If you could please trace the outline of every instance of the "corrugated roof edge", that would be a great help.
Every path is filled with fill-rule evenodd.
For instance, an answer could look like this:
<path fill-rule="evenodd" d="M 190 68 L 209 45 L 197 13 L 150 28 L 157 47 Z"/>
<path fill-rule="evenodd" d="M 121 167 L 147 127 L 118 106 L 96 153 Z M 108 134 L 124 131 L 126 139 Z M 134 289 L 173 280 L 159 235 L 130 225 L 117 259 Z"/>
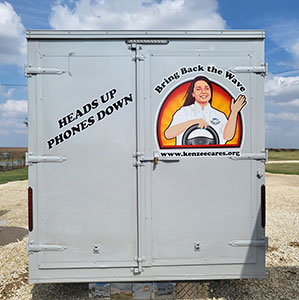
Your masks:
<path fill-rule="evenodd" d="M 192 30 L 151 30 L 147 31 L 137 30 L 106 30 L 108 31 L 102 30 L 27 30 L 26 35 L 27 39 L 123 39 L 138 38 L 142 39 L 151 38 L 157 38 L 178 39 L 182 38 L 195 39 L 201 38 L 210 39 L 222 38 L 229 39 L 265 39 L 265 30 Z"/>

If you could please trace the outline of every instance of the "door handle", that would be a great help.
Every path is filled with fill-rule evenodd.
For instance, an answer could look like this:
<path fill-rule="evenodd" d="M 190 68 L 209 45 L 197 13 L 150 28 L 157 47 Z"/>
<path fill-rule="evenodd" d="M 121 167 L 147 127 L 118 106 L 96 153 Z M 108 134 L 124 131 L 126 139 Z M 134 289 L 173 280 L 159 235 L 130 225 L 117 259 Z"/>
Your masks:
<path fill-rule="evenodd" d="M 179 162 L 180 160 L 180 158 L 176 157 L 178 158 L 173 158 L 167 157 L 169 158 L 158 158 L 158 161 L 167 162 Z"/>
<path fill-rule="evenodd" d="M 156 165 L 157 165 L 159 161 L 164 162 L 179 162 L 180 160 L 180 158 L 178 157 L 173 158 L 171 157 L 160 157 L 158 153 L 154 153 L 154 156 L 151 158 L 149 158 L 141 157 L 140 160 L 141 163 L 149 162 L 153 162 L 155 166 Z"/>

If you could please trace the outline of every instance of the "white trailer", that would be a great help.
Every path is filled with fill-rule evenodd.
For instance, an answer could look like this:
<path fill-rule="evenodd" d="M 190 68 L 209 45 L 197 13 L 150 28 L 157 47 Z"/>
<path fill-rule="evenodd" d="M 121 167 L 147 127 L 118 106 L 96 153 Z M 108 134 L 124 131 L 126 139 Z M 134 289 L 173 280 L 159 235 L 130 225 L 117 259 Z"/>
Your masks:
<path fill-rule="evenodd" d="M 264 77 L 266 70 L 264 59 L 264 31 L 53 31 L 31 30 L 27 32 L 28 48 L 28 64 L 25 71 L 28 81 L 29 107 L 29 147 L 27 158 L 29 169 L 29 282 L 138 282 L 248 278 L 265 277 L 265 251 L 267 244 L 265 233 L 265 205 L 264 164 L 267 158 L 264 137 Z"/>

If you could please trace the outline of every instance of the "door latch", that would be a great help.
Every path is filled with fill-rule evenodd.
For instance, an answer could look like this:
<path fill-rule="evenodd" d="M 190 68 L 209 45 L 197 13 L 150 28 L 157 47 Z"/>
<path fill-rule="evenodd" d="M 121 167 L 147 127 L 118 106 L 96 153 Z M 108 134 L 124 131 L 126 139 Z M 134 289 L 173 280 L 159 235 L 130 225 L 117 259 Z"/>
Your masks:
<path fill-rule="evenodd" d="M 154 156 L 149 158 L 143 156 L 143 153 L 136 153 L 132 156 L 135 157 L 136 157 L 136 161 L 134 164 L 135 167 L 142 166 L 144 166 L 144 163 L 151 162 L 156 166 L 159 162 L 166 162 L 164 163 L 171 162 L 179 162 L 181 158 L 177 157 L 161 157 L 158 152 L 155 151 L 153 155 Z"/>

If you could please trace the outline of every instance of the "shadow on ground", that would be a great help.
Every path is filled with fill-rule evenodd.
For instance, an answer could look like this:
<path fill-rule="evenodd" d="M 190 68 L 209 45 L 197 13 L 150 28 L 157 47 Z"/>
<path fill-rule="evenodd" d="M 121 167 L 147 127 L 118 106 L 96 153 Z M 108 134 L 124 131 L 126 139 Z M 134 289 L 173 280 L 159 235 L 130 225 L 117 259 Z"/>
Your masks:
<path fill-rule="evenodd" d="M 28 234 L 28 230 L 24 228 L 20 227 L 14 227 L 4 226 L 0 226 L 0 246 L 2 246 L 15 242 L 20 241 Z"/>
<path fill-rule="evenodd" d="M 0 210 L 0 217 L 9 212 L 9 210 Z"/>
<path fill-rule="evenodd" d="M 204 281 L 209 283 L 210 289 L 210 298 L 219 299 L 234 300 L 279 299 L 283 299 L 287 300 L 294 299 L 298 299 L 299 281 L 299 267 L 271 267 L 267 268 L 267 279 L 253 279 L 231 280 L 226 280 Z M 84 283 L 65 283 L 63 284 L 35 284 L 32 291 L 32 300 L 44 300 L 48 299 L 63 300 L 82 300 L 88 299 L 88 284 Z"/>
<path fill-rule="evenodd" d="M 32 290 L 32 300 L 47 300 L 51 299 L 60 300 L 82 300 L 89 299 L 88 294 L 88 283 L 61 283 L 63 284 L 56 283 L 53 284 L 35 284 Z"/>

